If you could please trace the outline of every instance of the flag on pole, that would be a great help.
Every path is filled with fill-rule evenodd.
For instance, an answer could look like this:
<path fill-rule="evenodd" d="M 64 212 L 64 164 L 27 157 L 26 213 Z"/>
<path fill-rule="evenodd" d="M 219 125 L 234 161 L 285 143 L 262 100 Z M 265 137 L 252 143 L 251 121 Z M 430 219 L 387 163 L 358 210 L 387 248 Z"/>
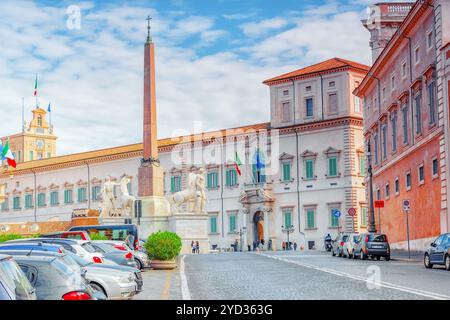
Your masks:
<path fill-rule="evenodd" d="M 47 111 L 50 112 L 51 112 L 51 103 L 49 102 Z"/>
<path fill-rule="evenodd" d="M 34 96 L 37 96 L 38 84 L 37 74 L 36 73 L 35 83 L 34 92 Z"/>
<path fill-rule="evenodd" d="M 256 157 L 256 167 L 259 171 L 260 170 L 264 167 L 264 163 L 262 162 L 261 155 L 259 150 L 257 150 Z"/>
<path fill-rule="evenodd" d="M 237 172 L 239 176 L 241 176 L 241 172 L 240 167 L 242 164 L 237 152 L 235 154 L 235 167 Z"/>
<path fill-rule="evenodd" d="M 2 156 L 2 160 L 7 160 L 8 165 L 14 168 L 16 168 L 16 164 L 13 153 L 12 152 L 9 147 L 9 141 L 7 141 L 5 145 L 2 149 L 3 149 L 1 154 Z"/>

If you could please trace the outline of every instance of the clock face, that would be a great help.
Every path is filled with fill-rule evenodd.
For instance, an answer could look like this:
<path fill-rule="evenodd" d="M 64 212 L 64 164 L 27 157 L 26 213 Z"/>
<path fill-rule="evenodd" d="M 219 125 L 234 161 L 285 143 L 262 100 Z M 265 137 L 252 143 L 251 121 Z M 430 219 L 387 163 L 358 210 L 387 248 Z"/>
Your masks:
<path fill-rule="evenodd" d="M 44 146 L 44 141 L 42 140 L 37 140 L 36 143 L 37 148 L 42 149 Z"/>

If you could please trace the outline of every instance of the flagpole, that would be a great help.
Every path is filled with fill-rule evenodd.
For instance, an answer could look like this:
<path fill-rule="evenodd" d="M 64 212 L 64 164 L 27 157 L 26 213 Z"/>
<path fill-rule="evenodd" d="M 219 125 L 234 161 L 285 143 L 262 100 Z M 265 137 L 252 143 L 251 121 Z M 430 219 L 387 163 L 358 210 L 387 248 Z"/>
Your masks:
<path fill-rule="evenodd" d="M 25 126 L 24 122 L 25 124 L 24 111 L 24 97 L 22 97 L 22 122 L 21 126 L 22 128 L 22 132 L 25 132 Z"/>
<path fill-rule="evenodd" d="M 37 74 L 36 72 L 35 85 L 35 98 L 36 110 L 38 107 L 38 97 L 37 82 Z"/>

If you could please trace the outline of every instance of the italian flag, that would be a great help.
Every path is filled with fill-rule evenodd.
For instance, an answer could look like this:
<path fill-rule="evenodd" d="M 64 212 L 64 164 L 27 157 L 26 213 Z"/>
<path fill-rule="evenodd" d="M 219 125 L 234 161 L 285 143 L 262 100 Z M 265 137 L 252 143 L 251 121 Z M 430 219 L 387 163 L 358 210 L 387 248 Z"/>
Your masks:
<path fill-rule="evenodd" d="M 3 148 L 1 155 L 2 155 L 2 159 L 4 160 L 6 159 L 9 166 L 16 168 L 16 164 L 13 153 L 12 152 L 9 147 L 9 142 L 8 140 Z"/>
<path fill-rule="evenodd" d="M 38 82 L 37 75 L 36 73 L 35 83 L 34 92 L 34 96 L 37 96 Z"/>
<path fill-rule="evenodd" d="M 240 167 L 242 164 L 237 152 L 235 154 L 235 167 L 237 172 L 239 176 L 241 176 L 241 172 Z"/>

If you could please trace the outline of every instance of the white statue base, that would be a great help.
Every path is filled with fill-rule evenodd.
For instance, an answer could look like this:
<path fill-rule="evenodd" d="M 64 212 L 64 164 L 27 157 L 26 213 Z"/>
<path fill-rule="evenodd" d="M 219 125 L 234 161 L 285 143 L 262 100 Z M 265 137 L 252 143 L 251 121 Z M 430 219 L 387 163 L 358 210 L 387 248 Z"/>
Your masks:
<path fill-rule="evenodd" d="M 199 241 L 200 253 L 204 254 L 206 253 L 210 253 L 210 242 L 208 236 L 208 217 L 206 214 L 184 213 L 178 213 L 173 215 L 168 218 L 169 226 L 168 230 L 177 233 L 181 237 L 182 241 L 182 247 L 181 254 L 192 253 L 191 246 L 191 242 L 194 241 L 194 242 Z"/>

